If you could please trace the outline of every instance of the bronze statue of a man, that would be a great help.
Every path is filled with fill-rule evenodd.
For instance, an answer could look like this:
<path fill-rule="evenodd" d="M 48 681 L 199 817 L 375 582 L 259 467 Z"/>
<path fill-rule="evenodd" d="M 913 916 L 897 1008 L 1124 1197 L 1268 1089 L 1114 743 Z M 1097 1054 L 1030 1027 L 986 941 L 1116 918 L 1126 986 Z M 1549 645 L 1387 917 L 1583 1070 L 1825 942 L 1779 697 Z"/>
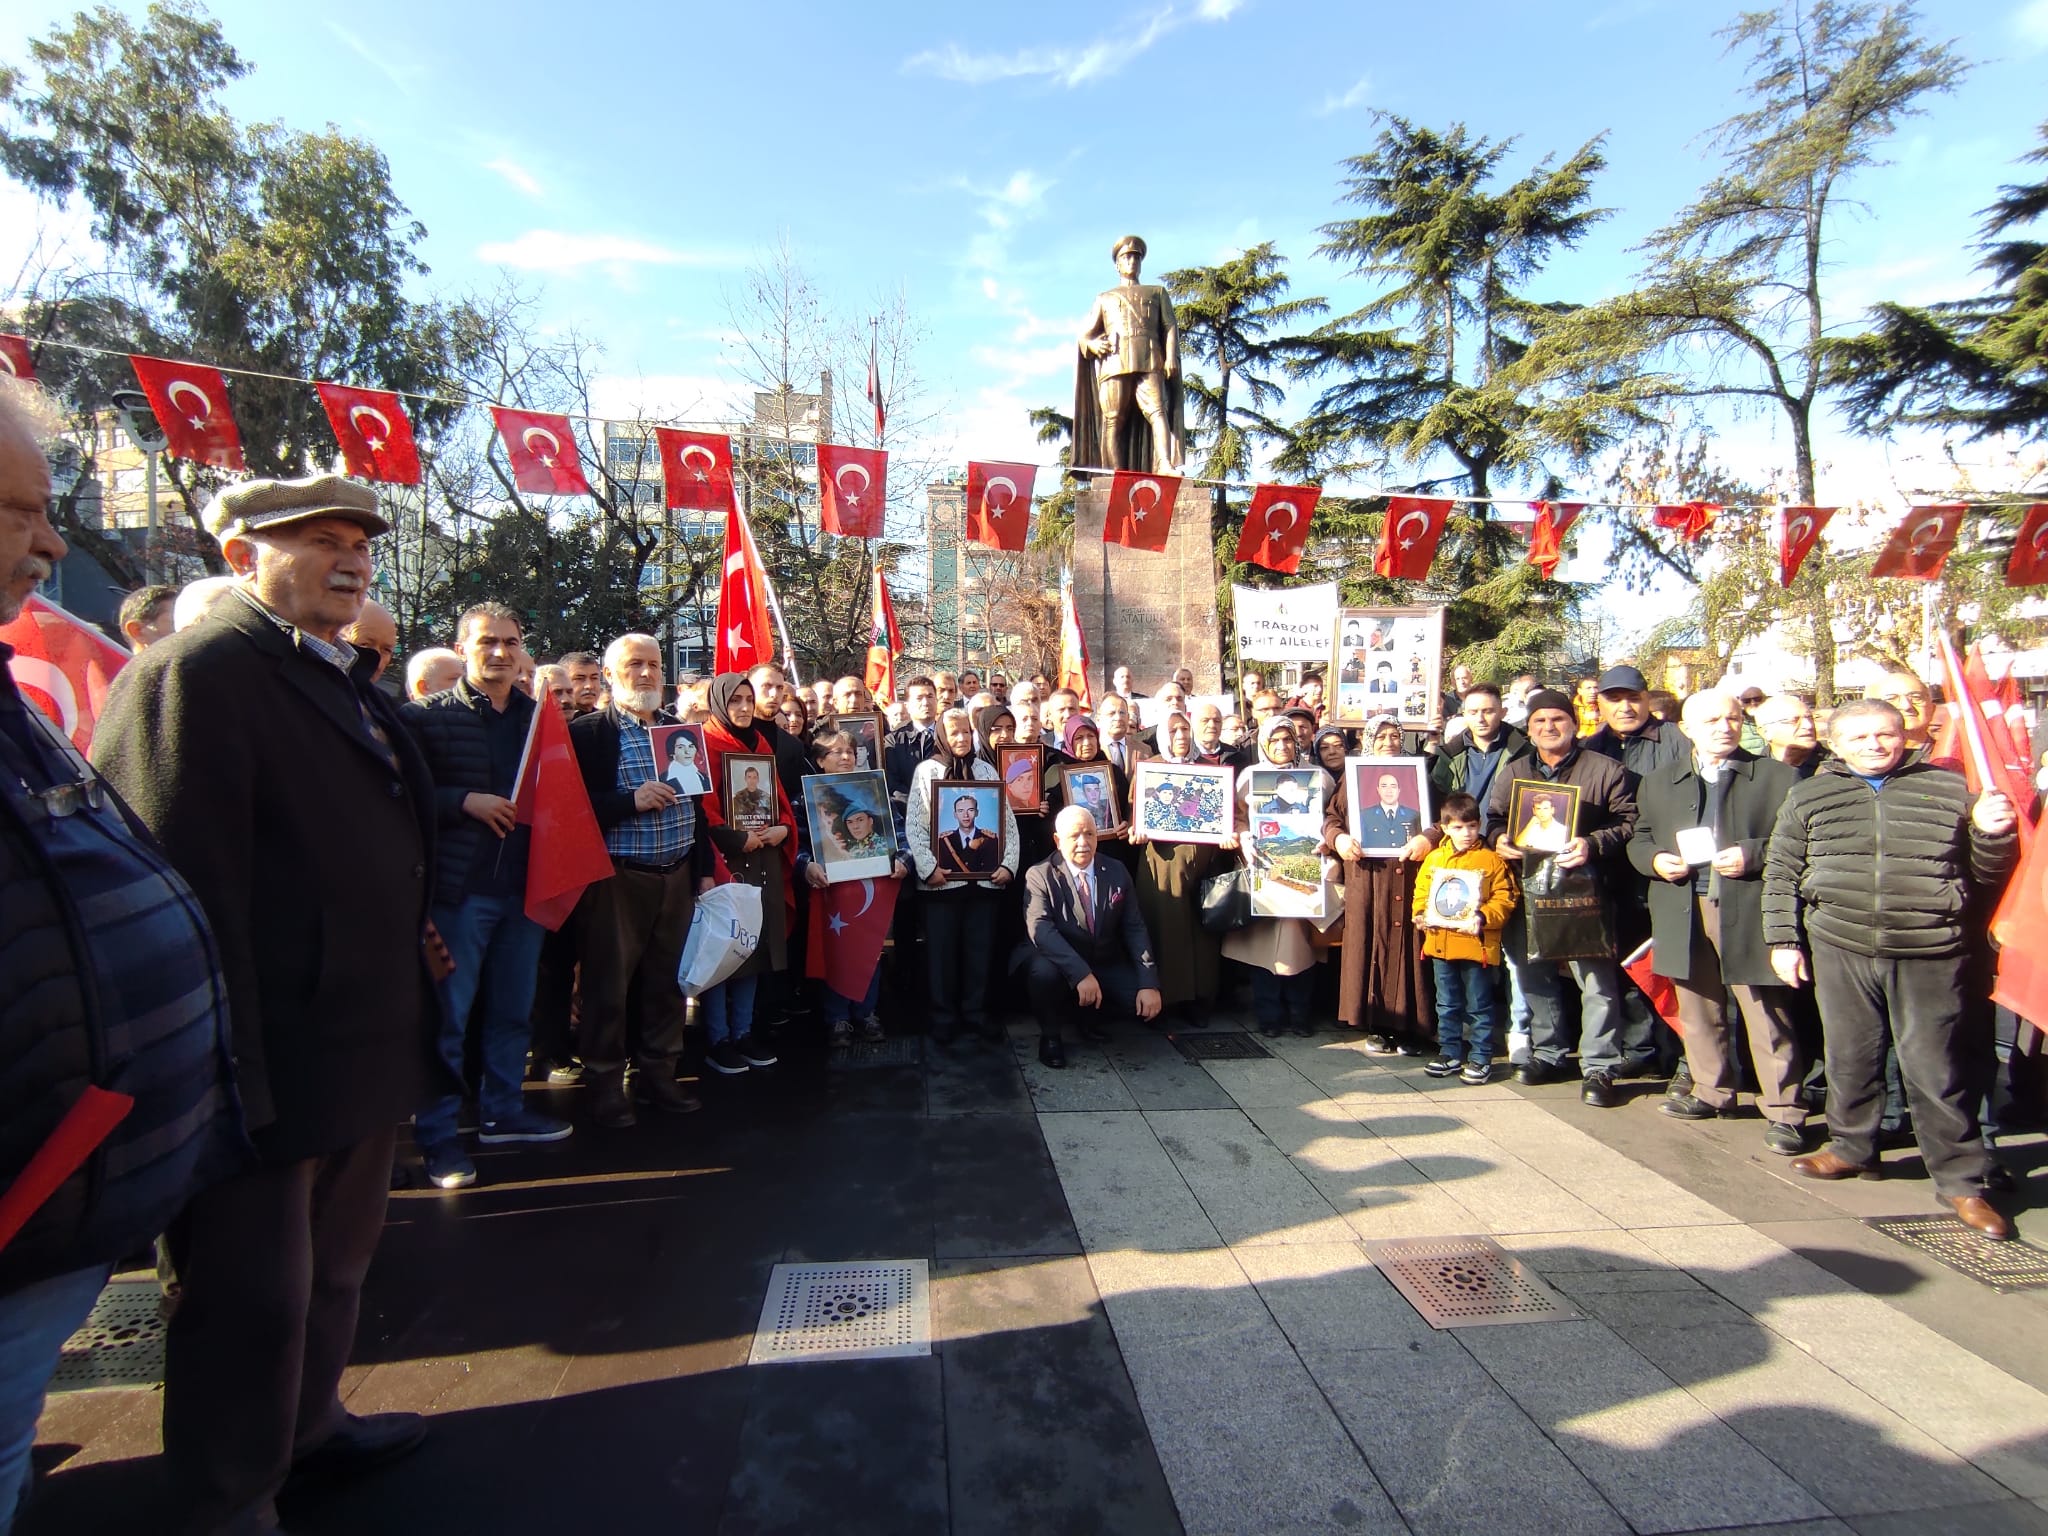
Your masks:
<path fill-rule="evenodd" d="M 1121 278 L 1119 285 L 1099 295 L 1079 341 L 1072 454 L 1074 466 L 1145 471 L 1180 470 L 1186 445 L 1178 331 L 1170 298 L 1163 287 L 1138 282 L 1147 244 L 1132 234 L 1117 241 L 1112 253 Z"/>

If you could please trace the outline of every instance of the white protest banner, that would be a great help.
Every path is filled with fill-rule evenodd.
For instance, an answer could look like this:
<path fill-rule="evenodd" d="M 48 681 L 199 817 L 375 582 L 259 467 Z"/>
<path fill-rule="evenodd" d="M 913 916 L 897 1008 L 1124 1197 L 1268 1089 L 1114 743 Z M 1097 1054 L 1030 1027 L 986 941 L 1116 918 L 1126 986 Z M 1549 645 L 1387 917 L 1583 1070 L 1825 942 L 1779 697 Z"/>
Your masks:
<path fill-rule="evenodd" d="M 1245 660 L 1272 661 L 1327 661 L 1334 646 L 1338 609 L 1337 585 L 1333 582 L 1285 589 L 1260 589 L 1237 586 L 1232 587 L 1238 655 Z"/>

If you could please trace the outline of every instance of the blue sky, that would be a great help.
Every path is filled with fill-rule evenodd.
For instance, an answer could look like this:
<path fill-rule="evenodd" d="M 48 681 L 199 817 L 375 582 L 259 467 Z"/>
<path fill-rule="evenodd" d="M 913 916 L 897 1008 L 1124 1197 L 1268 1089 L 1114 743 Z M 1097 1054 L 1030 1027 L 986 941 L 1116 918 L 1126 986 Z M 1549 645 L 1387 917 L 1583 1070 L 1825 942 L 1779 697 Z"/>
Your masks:
<path fill-rule="evenodd" d="M 213 9 L 256 72 L 231 98 L 242 116 L 339 125 L 383 147 L 399 193 L 427 227 L 435 284 L 485 287 L 505 268 L 539 290 L 546 323 L 579 326 L 603 341 L 617 409 L 644 393 L 658 408 L 697 414 L 734 388 L 722 340 L 725 295 L 747 264 L 784 237 L 829 299 L 852 315 L 899 290 L 931 334 L 921 362 L 959 457 L 1034 457 L 1023 408 L 1071 398 L 1071 340 L 1093 294 L 1112 279 L 1109 242 L 1128 230 L 1147 236 L 1151 271 L 1205 263 L 1266 238 L 1292 259 L 1297 291 L 1355 304 L 1363 290 L 1312 254 L 1316 226 L 1337 216 L 1338 161 L 1370 146 L 1373 108 L 1520 140 L 1513 169 L 1606 132 L 1610 167 L 1595 193 L 1615 215 L 1543 280 L 1544 297 L 1590 299 L 1627 285 L 1632 244 L 1691 197 L 1708 170 L 1702 133 L 1736 108 L 1740 70 L 1711 34 L 1734 10 L 1659 0 L 1409 5 L 1261 0 L 1160 0 L 1156 5 L 607 5 L 595 13 L 527 0 L 426 6 L 374 0 L 318 9 L 234 0 Z M 1955 41 L 1978 69 L 1892 145 L 1893 164 L 1856 186 L 1870 213 L 1842 230 L 1830 280 L 1838 320 L 1879 296 L 1921 300 L 1968 288 L 1976 215 L 2033 140 L 2048 75 L 2048 0 L 1936 0 L 1921 7 L 1926 31 Z M 1915 465 L 1829 432 L 1823 499 L 1911 488 Z M 14 189 L 0 189 L 0 270 L 9 271 L 37 216 Z M 8 59 L 71 7 L 15 0 Z M 1770 422 L 1733 425 L 1730 447 L 1766 470 L 1781 452 Z"/>

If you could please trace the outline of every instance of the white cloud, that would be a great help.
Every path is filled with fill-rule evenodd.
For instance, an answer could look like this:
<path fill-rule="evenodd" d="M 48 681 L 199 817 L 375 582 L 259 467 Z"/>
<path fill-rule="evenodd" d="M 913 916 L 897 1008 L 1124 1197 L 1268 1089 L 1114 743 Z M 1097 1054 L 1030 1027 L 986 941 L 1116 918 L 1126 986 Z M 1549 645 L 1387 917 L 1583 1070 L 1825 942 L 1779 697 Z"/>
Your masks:
<path fill-rule="evenodd" d="M 1370 76 L 1362 76 L 1343 93 L 1327 94 L 1317 111 L 1318 116 L 1326 116 L 1356 108 L 1367 101 L 1371 87 Z"/>
<path fill-rule="evenodd" d="M 516 189 L 531 198 L 540 198 L 543 190 L 538 180 L 530 171 L 508 156 L 502 155 L 484 164 L 483 168 L 498 175 Z"/>
<path fill-rule="evenodd" d="M 380 74 L 403 94 L 412 95 L 416 84 L 426 73 L 424 66 L 417 63 L 399 63 L 394 61 L 389 50 L 378 49 L 345 28 L 330 20 L 324 23 L 328 31 L 347 48 Z"/>
<path fill-rule="evenodd" d="M 1198 0 L 1191 11 L 1171 5 L 1150 14 L 1134 27 L 1078 45 L 1056 45 L 1021 48 L 1007 53 L 973 53 L 954 43 L 916 53 L 903 63 L 906 72 L 931 74 L 961 84 L 983 84 L 1012 79 L 1043 78 L 1068 90 L 1115 75 L 1173 31 L 1191 21 L 1210 23 L 1227 21 L 1242 5 L 1244 0 Z"/>
<path fill-rule="evenodd" d="M 620 235 L 532 229 L 510 241 L 485 243 L 476 250 L 479 261 L 527 271 L 569 272 L 592 266 L 620 269 L 647 265 L 705 267 L 734 266 L 741 259 L 733 253 L 681 251 Z"/>
<path fill-rule="evenodd" d="M 2048 0 L 2027 0 L 2011 17 L 2012 30 L 2031 48 L 2036 50 L 2048 48 Z"/>

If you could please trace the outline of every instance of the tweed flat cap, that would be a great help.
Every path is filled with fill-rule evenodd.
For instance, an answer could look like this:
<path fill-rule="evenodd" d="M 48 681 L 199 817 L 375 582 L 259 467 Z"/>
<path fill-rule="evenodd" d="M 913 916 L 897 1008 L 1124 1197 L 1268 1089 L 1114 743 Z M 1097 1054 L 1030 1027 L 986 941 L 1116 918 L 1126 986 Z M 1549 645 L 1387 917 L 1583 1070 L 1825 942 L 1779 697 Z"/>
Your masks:
<path fill-rule="evenodd" d="M 202 519 L 216 540 L 313 517 L 342 517 L 357 523 L 373 536 L 388 532 L 391 524 L 379 514 L 376 492 L 345 477 L 329 474 L 287 480 L 257 479 L 221 488 L 206 508 Z"/>

